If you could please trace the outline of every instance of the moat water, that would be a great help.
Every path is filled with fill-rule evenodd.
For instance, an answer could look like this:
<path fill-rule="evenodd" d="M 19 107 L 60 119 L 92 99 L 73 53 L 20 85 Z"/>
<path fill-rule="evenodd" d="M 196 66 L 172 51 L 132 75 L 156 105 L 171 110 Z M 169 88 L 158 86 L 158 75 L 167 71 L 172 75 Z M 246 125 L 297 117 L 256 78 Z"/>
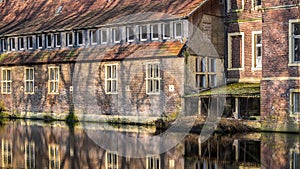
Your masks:
<path fill-rule="evenodd" d="M 1 121 L 0 134 L 1 147 L 0 164 L 1 168 L 35 168 L 39 169 L 48 168 L 64 168 L 77 169 L 91 168 L 114 169 L 214 169 L 267 168 L 277 168 L 300 169 L 300 161 L 299 151 L 300 147 L 300 134 L 264 133 L 255 133 L 228 135 L 211 135 L 206 141 L 201 141 L 200 135 L 189 133 L 176 146 L 161 154 L 151 155 L 139 158 L 124 157 L 113 151 L 107 150 L 98 145 L 85 131 L 80 124 L 74 127 L 69 127 L 64 122 L 48 123 L 44 123 L 37 121 Z M 128 133 L 132 136 L 150 137 L 156 134 L 155 128 L 147 127 L 141 128 L 118 126 L 113 129 L 116 132 Z M 111 129 L 97 127 L 92 130 L 107 130 L 106 132 Z M 116 141 L 108 138 L 107 138 L 107 143 L 112 143 Z"/>

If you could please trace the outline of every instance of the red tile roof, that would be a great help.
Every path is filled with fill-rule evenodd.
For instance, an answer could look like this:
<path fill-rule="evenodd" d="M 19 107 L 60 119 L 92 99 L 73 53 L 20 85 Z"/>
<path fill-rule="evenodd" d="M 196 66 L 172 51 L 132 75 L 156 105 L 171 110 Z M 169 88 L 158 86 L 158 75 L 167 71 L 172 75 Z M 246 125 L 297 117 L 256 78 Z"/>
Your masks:
<path fill-rule="evenodd" d="M 129 15 L 140 13 L 153 12 L 157 14 L 148 14 L 136 15 L 129 17 L 127 21 L 146 20 L 157 20 L 167 17 L 157 13 L 159 12 L 170 15 L 175 18 L 187 16 L 191 12 L 203 3 L 206 0 L 109 0 L 59 0 L 4 0 L 4 2 L 0 3 L 0 35 L 29 33 L 32 32 L 79 28 L 93 27 L 110 23 L 124 21 L 121 17 L 125 17 Z M 62 10 L 60 12 L 56 13 L 60 6 L 62 6 Z"/>
<path fill-rule="evenodd" d="M 173 42 L 156 42 L 144 44 L 131 44 L 112 46 L 97 46 L 89 48 L 76 48 L 70 49 L 68 48 L 56 50 L 38 50 L 34 52 L 20 52 L 6 53 L 0 54 L 0 66 L 7 65 L 24 65 L 28 64 L 53 63 L 73 62 L 80 61 L 92 61 L 113 60 L 136 59 L 149 58 L 149 59 L 165 57 L 175 57 L 180 56 L 181 51 L 183 48 L 184 44 L 178 41 Z"/>

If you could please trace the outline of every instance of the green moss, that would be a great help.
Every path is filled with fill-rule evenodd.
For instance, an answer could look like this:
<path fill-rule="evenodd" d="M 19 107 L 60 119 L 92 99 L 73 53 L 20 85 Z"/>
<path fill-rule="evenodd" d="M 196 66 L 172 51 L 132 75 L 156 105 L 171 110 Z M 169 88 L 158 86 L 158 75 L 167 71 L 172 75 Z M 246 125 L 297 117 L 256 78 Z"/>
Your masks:
<path fill-rule="evenodd" d="M 6 53 L 2 54 L 0 54 L 0 62 L 1 62 L 9 55 Z"/>
<path fill-rule="evenodd" d="M 75 114 L 71 112 L 72 113 L 69 113 L 65 120 L 66 120 L 67 123 L 74 123 L 79 122 L 79 119 L 78 118 Z"/>
<path fill-rule="evenodd" d="M 0 113 L 1 113 L 7 110 L 7 109 L 3 101 L 0 101 Z"/>

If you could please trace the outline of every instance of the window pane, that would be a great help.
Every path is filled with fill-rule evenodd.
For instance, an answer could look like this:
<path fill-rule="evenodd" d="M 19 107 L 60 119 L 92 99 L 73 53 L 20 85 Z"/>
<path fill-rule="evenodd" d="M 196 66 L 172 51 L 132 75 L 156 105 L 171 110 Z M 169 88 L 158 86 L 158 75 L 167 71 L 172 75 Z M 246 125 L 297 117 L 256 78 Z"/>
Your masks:
<path fill-rule="evenodd" d="M 300 38 L 295 38 L 294 41 L 294 61 L 300 61 Z"/>
<path fill-rule="evenodd" d="M 27 45 L 28 49 L 34 48 L 33 47 L 33 40 L 32 36 L 28 37 L 27 38 Z"/>
<path fill-rule="evenodd" d="M 134 39 L 134 32 L 132 27 L 127 27 L 127 41 L 133 41 Z"/>
<path fill-rule="evenodd" d="M 300 93 L 293 93 L 294 98 L 293 96 L 294 101 L 293 99 L 294 110 L 294 113 L 300 113 L 300 105 L 299 107 L 300 99 Z"/>
<path fill-rule="evenodd" d="M 72 33 L 68 33 L 67 36 L 68 39 L 67 40 L 68 46 L 73 45 L 73 34 Z"/>
<path fill-rule="evenodd" d="M 47 40 L 47 47 L 51 47 L 51 35 L 48 35 L 46 36 Z"/>
<path fill-rule="evenodd" d="M 42 35 L 39 35 L 38 37 L 37 35 L 38 47 L 42 47 Z"/>
<path fill-rule="evenodd" d="M 61 44 L 61 35 L 60 34 L 56 34 L 56 40 L 55 38 L 56 42 L 56 46 L 58 46 L 58 48 Z"/>
<path fill-rule="evenodd" d="M 78 43 L 79 45 L 83 44 L 83 32 L 79 31 L 81 32 L 78 32 L 78 36 L 77 39 L 78 37 L 77 41 L 78 39 Z"/>
<path fill-rule="evenodd" d="M 107 42 L 107 30 L 103 30 L 101 31 L 102 33 L 102 37 L 101 35 L 102 41 L 100 42 L 105 43 Z"/>
<path fill-rule="evenodd" d="M 152 25 L 152 39 L 157 39 L 159 37 L 158 32 L 158 25 L 156 24 L 154 25 Z"/>
<path fill-rule="evenodd" d="M 294 35 L 300 35 L 300 23 L 295 23 L 293 24 L 294 26 Z"/>
<path fill-rule="evenodd" d="M 91 39 L 93 44 L 97 43 L 97 31 L 96 30 L 92 30 L 91 33 Z"/>
<path fill-rule="evenodd" d="M 215 59 L 211 59 L 210 62 L 211 60 L 210 65 L 210 72 L 216 72 L 216 66 Z"/>
<path fill-rule="evenodd" d="M 175 36 L 178 37 L 182 36 L 182 29 L 181 31 L 182 27 L 181 23 L 175 23 L 175 30 L 176 28 Z"/>
<path fill-rule="evenodd" d="M 147 26 L 141 26 L 140 28 L 140 32 L 141 40 L 143 40 L 147 39 Z"/>
<path fill-rule="evenodd" d="M 162 33 L 164 33 L 164 37 L 167 38 L 171 37 L 170 36 L 170 24 L 166 23 L 167 24 L 164 24 L 163 28 L 164 32 Z"/>

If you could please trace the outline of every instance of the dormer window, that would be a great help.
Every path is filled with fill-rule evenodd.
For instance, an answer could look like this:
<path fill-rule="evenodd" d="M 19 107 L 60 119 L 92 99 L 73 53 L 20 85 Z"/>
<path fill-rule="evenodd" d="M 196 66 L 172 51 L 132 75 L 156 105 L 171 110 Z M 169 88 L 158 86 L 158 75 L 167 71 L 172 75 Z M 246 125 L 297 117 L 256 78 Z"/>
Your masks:
<path fill-rule="evenodd" d="M 55 46 L 56 47 L 61 47 L 61 35 L 59 32 L 58 34 L 54 34 Z"/>
<path fill-rule="evenodd" d="M 158 24 L 153 24 L 155 25 L 151 25 L 151 40 L 159 40 L 158 28 Z"/>
<path fill-rule="evenodd" d="M 78 46 L 82 46 L 83 44 L 83 31 L 78 31 L 77 34 L 77 44 Z"/>
<path fill-rule="evenodd" d="M 20 50 L 24 50 L 24 38 L 23 37 L 19 37 L 18 40 L 18 49 Z"/>
<path fill-rule="evenodd" d="M 11 51 L 14 51 L 15 49 L 15 38 L 9 38 L 10 48 Z"/>
<path fill-rule="evenodd" d="M 102 29 L 101 32 L 101 44 L 107 44 L 108 39 L 107 36 L 108 38 L 108 33 L 107 29 Z"/>
<path fill-rule="evenodd" d="M 27 49 L 33 49 L 33 37 L 32 36 L 28 36 L 27 39 Z"/>
<path fill-rule="evenodd" d="M 168 23 L 164 23 L 162 27 L 163 27 L 163 39 L 170 39 L 170 24 Z"/>
<path fill-rule="evenodd" d="M 4 39 L 1 39 L 1 47 L 2 51 L 7 51 L 7 44 L 6 39 L 2 38 Z"/>
<path fill-rule="evenodd" d="M 73 34 L 74 33 L 70 32 L 66 34 L 66 38 L 67 46 L 69 46 L 69 47 L 73 46 Z"/>
<path fill-rule="evenodd" d="M 174 28 L 175 38 L 178 39 L 182 37 L 182 23 L 180 22 L 175 22 L 174 24 Z"/>
<path fill-rule="evenodd" d="M 147 41 L 147 26 L 145 25 L 141 26 L 140 27 L 140 41 Z"/>
<path fill-rule="evenodd" d="M 47 34 L 46 37 L 46 46 L 47 48 L 51 48 L 52 46 L 52 38 L 51 34 Z"/>
<path fill-rule="evenodd" d="M 112 29 L 113 37 L 113 42 L 116 43 L 120 43 L 121 41 L 121 32 L 120 28 L 114 28 Z"/>
<path fill-rule="evenodd" d="M 42 35 L 37 35 L 36 37 L 36 41 L 37 47 L 38 49 L 42 49 L 43 47 L 43 40 Z"/>
<path fill-rule="evenodd" d="M 96 45 L 97 43 L 97 30 L 91 30 L 90 33 L 90 37 L 91 43 L 92 45 Z"/>
<path fill-rule="evenodd" d="M 128 27 L 126 28 L 127 42 L 133 42 L 134 40 L 134 32 L 133 27 Z"/>

